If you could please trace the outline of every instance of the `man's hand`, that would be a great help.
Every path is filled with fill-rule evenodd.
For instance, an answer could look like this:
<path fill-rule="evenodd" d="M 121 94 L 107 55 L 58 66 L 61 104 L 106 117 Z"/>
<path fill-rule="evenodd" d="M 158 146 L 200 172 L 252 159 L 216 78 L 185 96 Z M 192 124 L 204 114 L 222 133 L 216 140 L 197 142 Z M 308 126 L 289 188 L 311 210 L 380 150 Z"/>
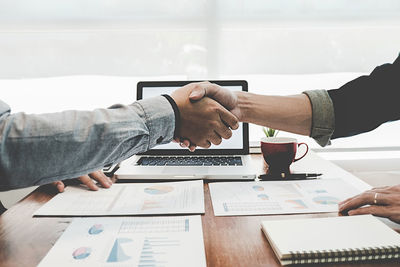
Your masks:
<path fill-rule="evenodd" d="M 211 98 L 218 102 L 238 118 L 239 122 L 240 120 L 241 114 L 237 104 L 238 102 L 238 98 L 237 94 L 241 92 L 232 93 L 233 92 L 216 84 L 214 84 L 206 81 L 204 82 L 194 83 L 190 84 L 190 88 L 188 88 L 190 92 L 189 96 L 190 102 L 195 102 L 200 100 L 205 97 Z M 187 148 L 191 151 L 194 151 L 196 149 L 196 145 L 192 142 L 186 138 L 178 137 L 173 141 L 180 143 L 181 147 Z"/>
<path fill-rule="evenodd" d="M 201 83 L 192 83 L 174 91 L 171 95 L 179 109 L 181 117 L 181 126 L 179 130 L 179 137 L 190 141 L 192 145 L 207 148 L 212 144 L 218 145 L 222 142 L 221 138 L 228 139 L 232 136 L 231 129 L 238 129 L 238 119 L 221 105 L 215 101 L 209 98 L 203 98 L 199 101 L 193 102 L 189 100 L 189 96 Z"/>
<path fill-rule="evenodd" d="M 400 223 L 400 184 L 395 186 L 390 186 L 375 188 L 371 190 L 366 191 L 358 195 L 345 200 L 339 204 L 339 212 L 343 213 L 347 212 L 349 216 L 353 215 L 370 214 L 378 216 L 387 218 L 397 223 Z"/>
<path fill-rule="evenodd" d="M 238 107 L 238 96 L 242 92 L 233 92 L 216 84 L 208 82 L 199 82 L 201 83 L 196 83 L 191 92 L 188 98 L 192 101 L 198 101 L 204 97 L 208 97 L 213 99 L 218 102 L 228 110 L 230 111 L 241 121 L 242 115 Z"/>
<path fill-rule="evenodd" d="M 100 188 L 93 182 L 92 178 L 93 179 L 100 183 L 102 187 L 107 188 L 111 187 L 112 183 L 112 180 L 108 177 L 101 171 L 97 171 L 87 175 L 81 176 L 77 178 L 79 180 L 89 188 L 91 190 L 96 191 Z M 63 192 L 65 188 L 65 185 L 63 181 L 58 181 L 51 183 L 55 186 L 56 186 L 59 192 Z"/>

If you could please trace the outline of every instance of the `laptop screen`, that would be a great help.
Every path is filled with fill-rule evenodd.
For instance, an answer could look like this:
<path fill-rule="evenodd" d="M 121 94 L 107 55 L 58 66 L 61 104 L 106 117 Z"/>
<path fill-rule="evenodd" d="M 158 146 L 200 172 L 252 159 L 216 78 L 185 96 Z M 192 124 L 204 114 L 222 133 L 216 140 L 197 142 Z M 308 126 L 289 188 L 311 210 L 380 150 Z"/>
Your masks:
<path fill-rule="evenodd" d="M 217 146 L 213 145 L 208 149 L 197 148 L 194 154 L 248 154 L 248 125 L 245 123 L 240 123 L 238 129 L 233 131 L 233 134 L 231 138 L 227 140 L 223 139 L 222 143 Z M 144 99 L 165 94 L 171 94 L 173 91 L 190 82 L 191 81 L 181 81 L 173 82 L 170 81 L 166 82 L 142 82 L 138 83 L 137 99 Z M 183 154 L 193 154 L 185 148 L 181 148 L 178 144 L 172 142 L 168 144 L 159 145 L 153 148 L 144 154 L 174 154 L 178 155 Z M 234 91 L 247 91 L 247 81 L 211 81 L 222 86 L 227 89 Z"/>

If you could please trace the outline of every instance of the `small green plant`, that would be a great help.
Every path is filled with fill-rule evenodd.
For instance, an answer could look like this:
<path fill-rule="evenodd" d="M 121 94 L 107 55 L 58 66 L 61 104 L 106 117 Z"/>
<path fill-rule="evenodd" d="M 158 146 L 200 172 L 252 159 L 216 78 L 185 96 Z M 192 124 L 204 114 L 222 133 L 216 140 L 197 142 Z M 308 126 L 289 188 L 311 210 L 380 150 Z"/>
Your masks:
<path fill-rule="evenodd" d="M 273 128 L 264 127 L 262 128 L 264 133 L 265 133 L 266 137 L 273 137 L 277 136 L 277 135 L 279 132 L 279 130 L 271 129 Z"/>

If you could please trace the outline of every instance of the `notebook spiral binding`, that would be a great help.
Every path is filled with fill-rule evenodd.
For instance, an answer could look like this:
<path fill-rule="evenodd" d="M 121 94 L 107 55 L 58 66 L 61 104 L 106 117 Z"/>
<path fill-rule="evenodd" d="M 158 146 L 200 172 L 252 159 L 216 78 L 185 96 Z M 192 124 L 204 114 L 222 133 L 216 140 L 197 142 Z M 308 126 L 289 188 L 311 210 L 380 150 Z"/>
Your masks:
<path fill-rule="evenodd" d="M 388 247 L 368 247 L 359 249 L 337 250 L 327 250 L 305 251 L 290 251 L 290 258 L 286 260 L 292 262 L 289 264 L 296 264 L 319 263 L 340 262 L 359 261 L 368 260 L 395 259 L 400 258 L 400 246 L 390 246 Z"/>

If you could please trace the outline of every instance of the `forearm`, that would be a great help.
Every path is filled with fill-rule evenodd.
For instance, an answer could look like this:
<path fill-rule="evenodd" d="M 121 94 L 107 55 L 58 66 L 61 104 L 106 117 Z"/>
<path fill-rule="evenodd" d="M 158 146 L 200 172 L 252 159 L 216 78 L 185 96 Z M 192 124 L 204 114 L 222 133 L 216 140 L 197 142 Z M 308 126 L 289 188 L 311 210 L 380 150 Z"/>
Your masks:
<path fill-rule="evenodd" d="M 169 142 L 173 137 L 174 127 L 174 114 L 171 106 L 164 97 L 158 97 L 153 99 L 141 101 L 128 106 L 119 105 L 109 109 L 99 109 L 92 111 L 69 111 L 57 113 L 34 115 L 30 115 L 22 113 L 3 115 L 0 121 L 0 190 L 8 189 L 46 183 L 67 178 L 74 178 L 97 170 L 110 163 L 118 162 L 140 152 L 144 152 L 159 142 L 164 143 Z"/>
<path fill-rule="evenodd" d="M 240 121 L 252 123 L 272 128 L 299 134 L 304 135 L 310 135 L 312 119 L 312 110 L 309 98 L 303 94 L 288 96 L 279 96 L 257 95 L 257 94 L 238 92 L 238 107 L 240 111 Z"/>

